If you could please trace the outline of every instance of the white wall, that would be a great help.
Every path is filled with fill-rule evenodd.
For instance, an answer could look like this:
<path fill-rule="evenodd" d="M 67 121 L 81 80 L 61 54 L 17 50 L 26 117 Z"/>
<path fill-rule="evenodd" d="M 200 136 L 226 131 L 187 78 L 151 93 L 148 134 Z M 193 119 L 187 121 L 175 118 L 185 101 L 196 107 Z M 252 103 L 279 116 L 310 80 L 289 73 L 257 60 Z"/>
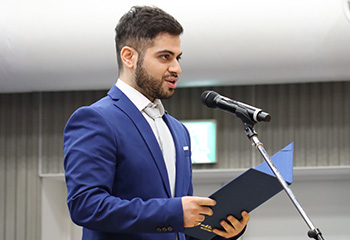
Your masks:
<path fill-rule="evenodd" d="M 66 203 L 66 188 L 64 180 L 64 177 L 60 176 L 54 177 L 42 177 L 42 182 L 42 240 L 72 240 L 81 239 L 81 229 L 71 221 Z"/>
<path fill-rule="evenodd" d="M 325 239 L 347 240 L 350 239 L 350 233 L 347 228 L 350 223 L 350 168 L 321 168 L 317 169 L 294 169 L 294 182 L 291 188 L 302 206 L 316 227 L 320 228 Z M 307 239 L 307 235 L 308 228 L 298 213 L 285 193 L 282 192 L 252 212 L 248 228 L 241 240 L 282 240 Z M 81 233 L 80 228 L 76 226 L 70 221 L 68 212 L 65 201 L 66 190 L 63 177 L 43 177 L 42 186 L 42 240 L 76 240 L 81 238 Z M 242 172 L 241 170 L 209 171 L 194 171 L 194 185 L 195 195 L 202 196 L 207 196 L 213 192 L 222 185 Z"/>

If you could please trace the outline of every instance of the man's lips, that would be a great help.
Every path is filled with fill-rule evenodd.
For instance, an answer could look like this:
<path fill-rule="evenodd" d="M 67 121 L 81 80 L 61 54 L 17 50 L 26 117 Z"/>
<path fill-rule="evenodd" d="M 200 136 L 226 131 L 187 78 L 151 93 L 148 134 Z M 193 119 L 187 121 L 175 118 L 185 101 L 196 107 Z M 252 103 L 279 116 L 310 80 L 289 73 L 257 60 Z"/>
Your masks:
<path fill-rule="evenodd" d="M 176 83 L 178 80 L 178 78 L 172 77 L 170 78 L 166 78 L 165 80 L 170 88 L 176 88 Z"/>

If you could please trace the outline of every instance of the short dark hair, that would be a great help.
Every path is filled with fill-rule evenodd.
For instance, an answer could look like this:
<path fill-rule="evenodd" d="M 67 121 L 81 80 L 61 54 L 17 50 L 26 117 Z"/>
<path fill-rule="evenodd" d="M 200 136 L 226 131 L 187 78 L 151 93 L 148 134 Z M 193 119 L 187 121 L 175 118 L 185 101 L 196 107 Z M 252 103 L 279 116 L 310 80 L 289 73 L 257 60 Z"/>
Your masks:
<path fill-rule="evenodd" d="M 177 36 L 181 35 L 183 31 L 181 24 L 172 16 L 161 9 L 157 7 L 143 6 L 134 6 L 125 14 L 121 18 L 115 29 L 116 33 L 115 39 L 118 65 L 120 71 L 122 70 L 123 66 L 120 55 L 121 49 L 125 46 L 129 46 L 133 48 L 141 54 L 145 47 L 149 47 L 152 43 L 155 38 L 161 33 L 168 33 L 172 35 Z"/>

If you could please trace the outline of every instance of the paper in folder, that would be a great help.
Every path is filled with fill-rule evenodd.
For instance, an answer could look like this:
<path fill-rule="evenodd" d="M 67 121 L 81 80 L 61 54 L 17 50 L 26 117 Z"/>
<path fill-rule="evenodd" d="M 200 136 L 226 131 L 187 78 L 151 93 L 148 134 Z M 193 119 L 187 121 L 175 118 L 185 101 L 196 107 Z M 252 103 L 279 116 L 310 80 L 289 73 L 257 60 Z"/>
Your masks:
<path fill-rule="evenodd" d="M 238 219 L 241 219 L 241 213 L 243 210 L 250 212 L 257 207 L 275 195 L 283 189 L 281 185 L 265 161 L 255 168 L 251 168 L 225 185 L 209 197 L 217 201 L 216 206 L 212 207 L 214 214 L 211 216 L 206 216 L 204 222 L 193 228 L 186 228 L 184 233 L 189 236 L 204 240 L 209 240 L 216 236 L 211 230 L 214 228 L 222 229 L 220 221 L 227 218 L 228 215 L 232 215 Z M 293 178 L 293 142 L 271 157 L 271 159 L 281 174 L 288 184 L 292 184 Z"/>

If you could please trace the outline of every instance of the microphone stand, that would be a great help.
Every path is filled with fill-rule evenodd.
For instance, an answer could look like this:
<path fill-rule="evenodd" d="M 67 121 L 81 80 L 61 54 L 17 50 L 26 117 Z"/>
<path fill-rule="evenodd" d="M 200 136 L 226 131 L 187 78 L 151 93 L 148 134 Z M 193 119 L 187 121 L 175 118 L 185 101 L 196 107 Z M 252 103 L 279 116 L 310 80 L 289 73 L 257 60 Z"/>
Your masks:
<path fill-rule="evenodd" d="M 285 191 L 290 199 L 293 203 L 309 228 L 308 234 L 309 238 L 313 238 L 317 240 L 324 240 L 324 239 L 320 230 L 314 226 L 312 222 L 297 200 L 295 196 L 283 177 L 274 164 L 265 150 L 262 143 L 259 141 L 257 133 L 254 128 L 254 126 L 256 123 L 249 115 L 246 109 L 239 107 L 238 106 L 235 112 L 236 116 L 242 120 L 244 127 L 245 132 L 247 136 L 252 142 L 253 144 L 263 157 L 275 175 Z"/>

